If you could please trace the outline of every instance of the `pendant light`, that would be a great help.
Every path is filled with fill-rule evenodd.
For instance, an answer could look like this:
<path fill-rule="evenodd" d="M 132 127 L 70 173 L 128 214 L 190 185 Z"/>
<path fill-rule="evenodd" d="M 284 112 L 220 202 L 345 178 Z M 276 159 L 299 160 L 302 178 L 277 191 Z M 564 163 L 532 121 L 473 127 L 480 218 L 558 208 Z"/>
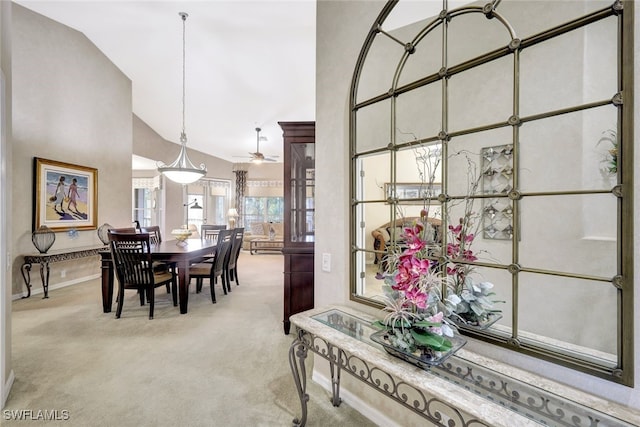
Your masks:
<path fill-rule="evenodd" d="M 193 183 L 206 175 L 207 171 L 206 166 L 202 163 L 198 169 L 188 158 L 186 147 L 187 139 L 185 128 L 185 25 L 188 14 L 184 12 L 178 12 L 183 22 L 183 63 L 182 72 L 183 76 L 182 83 L 182 131 L 180 137 L 181 145 L 180 152 L 177 159 L 169 165 L 163 164 L 158 164 L 158 171 L 169 179 L 177 183 L 184 184 Z"/>

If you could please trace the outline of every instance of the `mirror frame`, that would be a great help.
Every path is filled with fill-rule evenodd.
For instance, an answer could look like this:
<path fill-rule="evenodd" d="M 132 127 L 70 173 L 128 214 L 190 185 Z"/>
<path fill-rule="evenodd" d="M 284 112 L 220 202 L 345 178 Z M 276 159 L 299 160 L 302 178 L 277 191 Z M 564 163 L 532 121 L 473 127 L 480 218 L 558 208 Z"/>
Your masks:
<path fill-rule="evenodd" d="M 358 152 L 356 125 L 358 111 L 363 108 L 395 97 L 400 94 L 464 71 L 502 56 L 517 55 L 526 48 L 611 16 L 618 16 L 618 93 L 610 100 L 604 100 L 599 105 L 611 104 L 617 107 L 618 163 L 617 184 L 610 191 L 617 199 L 617 274 L 611 278 L 598 278 L 599 281 L 610 282 L 617 292 L 617 365 L 613 367 L 555 351 L 551 348 L 519 340 L 517 322 L 518 304 L 516 291 L 513 297 L 514 318 L 512 336 L 486 331 L 463 330 L 464 333 L 489 343 L 545 360 L 628 386 L 633 386 L 633 330 L 634 326 L 633 269 L 633 92 L 634 85 L 633 68 L 634 1 L 616 1 L 607 7 L 521 40 L 512 33 L 512 41 L 508 46 L 488 53 L 403 86 L 392 87 L 389 91 L 359 102 L 357 96 L 360 77 L 371 46 L 378 36 L 391 36 L 383 30 L 383 23 L 400 0 L 389 0 L 382 9 L 366 37 L 357 60 L 351 83 L 349 104 L 350 108 L 349 129 L 350 151 L 350 249 L 350 300 L 382 309 L 381 302 L 360 296 L 356 292 L 359 272 L 357 271 L 358 253 L 371 252 L 364 248 L 357 248 L 357 235 L 362 220 L 357 213 L 366 202 L 357 200 L 358 172 L 358 159 L 363 156 L 385 152 L 393 152 L 408 145 L 432 144 L 440 139 L 445 147 L 442 158 L 446 158 L 446 143 L 449 137 L 445 131 L 441 131 L 438 135 L 408 143 L 396 144 L 392 131 L 391 141 L 387 147 L 380 147 Z M 513 116 L 509 120 L 494 127 L 512 127 L 515 134 L 522 122 L 586 109 L 594 106 L 582 105 L 526 117 Z M 511 28 L 500 16 L 497 7 L 501 0 L 493 0 L 482 8 L 485 15 L 498 18 L 507 27 Z M 447 11 L 444 0 L 445 10 L 426 26 L 439 25 L 440 21 L 450 20 L 457 10 Z M 395 81 L 411 49 L 411 43 L 404 45 L 406 53 L 399 62 Z M 504 267 L 515 277 L 520 271 L 519 264 L 512 264 Z M 395 165 L 393 160 L 389 168 L 395 184 Z M 517 187 L 512 191 L 515 201 L 521 196 Z M 446 200 L 446 183 L 443 178 L 444 193 L 439 196 Z M 586 278 L 586 275 L 576 274 L 576 278 Z M 390 220 L 395 220 L 395 214 L 391 214 Z M 514 240 L 519 235 L 516 229 Z"/>

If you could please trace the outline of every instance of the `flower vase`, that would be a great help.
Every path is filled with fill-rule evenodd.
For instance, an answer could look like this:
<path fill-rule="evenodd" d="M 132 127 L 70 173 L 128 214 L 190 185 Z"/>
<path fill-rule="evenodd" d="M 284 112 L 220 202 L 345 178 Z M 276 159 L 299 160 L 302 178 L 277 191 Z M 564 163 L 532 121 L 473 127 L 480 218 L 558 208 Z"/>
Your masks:
<path fill-rule="evenodd" d="M 54 243 L 56 238 L 54 233 L 49 227 L 42 225 L 37 230 L 32 233 L 32 242 L 36 248 L 41 254 L 45 254 L 51 247 Z"/>
<path fill-rule="evenodd" d="M 467 329 L 486 330 L 502 318 L 502 314 L 492 312 L 487 315 L 486 318 L 480 320 L 475 317 L 464 316 L 465 314 L 451 316 L 450 319 L 456 326 Z"/>
<path fill-rule="evenodd" d="M 436 366 L 440 364 L 466 344 L 466 340 L 460 336 L 448 337 L 452 345 L 449 351 L 441 352 L 425 347 L 419 347 L 413 351 L 393 345 L 390 339 L 391 332 L 388 330 L 382 330 L 375 333 L 370 336 L 371 340 L 379 344 L 390 354 L 423 369 L 428 369 L 432 366 Z"/>
<path fill-rule="evenodd" d="M 110 224 L 106 223 L 102 225 L 97 229 L 97 234 L 99 238 L 104 245 L 108 245 L 109 244 L 109 240 L 108 233 L 109 229 L 113 228 Z"/>

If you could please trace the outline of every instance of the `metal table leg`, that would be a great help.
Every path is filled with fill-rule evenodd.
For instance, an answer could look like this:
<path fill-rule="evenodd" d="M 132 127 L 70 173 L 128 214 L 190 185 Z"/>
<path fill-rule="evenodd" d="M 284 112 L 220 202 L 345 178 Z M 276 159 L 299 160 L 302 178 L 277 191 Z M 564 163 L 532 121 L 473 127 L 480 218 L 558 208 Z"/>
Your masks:
<path fill-rule="evenodd" d="M 43 299 L 49 298 L 48 297 L 48 290 L 50 271 L 49 262 L 47 261 L 41 261 L 40 264 L 40 274 L 43 286 L 44 295 Z M 45 269 L 46 271 L 46 276 L 45 273 Z"/>
<path fill-rule="evenodd" d="M 31 294 L 30 273 L 32 265 L 30 262 L 25 262 L 21 267 L 21 272 L 26 286 L 28 291 L 27 295 L 22 297 L 23 298 L 29 298 Z"/>
<path fill-rule="evenodd" d="M 341 403 L 341 399 L 339 395 L 340 391 L 340 379 L 341 367 L 339 363 L 337 364 L 332 361 L 330 363 L 330 369 L 332 385 L 332 403 L 334 407 L 338 407 Z M 338 358 L 340 358 L 340 350 L 338 350 Z"/>
<path fill-rule="evenodd" d="M 308 352 L 308 344 L 303 340 L 304 330 L 298 330 L 298 335 L 291 345 L 289 352 L 289 361 L 297 391 L 300 399 L 302 414 L 300 418 L 294 418 L 292 425 L 294 427 L 303 427 L 306 425 L 307 413 L 307 403 L 309 399 L 309 396 L 306 392 L 306 373 L 305 362 Z"/>

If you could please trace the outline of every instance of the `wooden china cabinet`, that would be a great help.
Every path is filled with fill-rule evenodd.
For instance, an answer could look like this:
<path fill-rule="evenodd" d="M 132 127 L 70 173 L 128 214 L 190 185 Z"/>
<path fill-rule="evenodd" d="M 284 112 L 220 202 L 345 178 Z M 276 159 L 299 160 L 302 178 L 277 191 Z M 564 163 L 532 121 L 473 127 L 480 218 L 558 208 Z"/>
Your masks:
<path fill-rule="evenodd" d="M 284 332 L 289 335 L 290 327 L 289 316 L 314 307 L 314 255 L 315 207 L 315 122 L 278 122 L 283 130 L 284 150 L 284 238 L 283 246 L 284 264 Z"/>

